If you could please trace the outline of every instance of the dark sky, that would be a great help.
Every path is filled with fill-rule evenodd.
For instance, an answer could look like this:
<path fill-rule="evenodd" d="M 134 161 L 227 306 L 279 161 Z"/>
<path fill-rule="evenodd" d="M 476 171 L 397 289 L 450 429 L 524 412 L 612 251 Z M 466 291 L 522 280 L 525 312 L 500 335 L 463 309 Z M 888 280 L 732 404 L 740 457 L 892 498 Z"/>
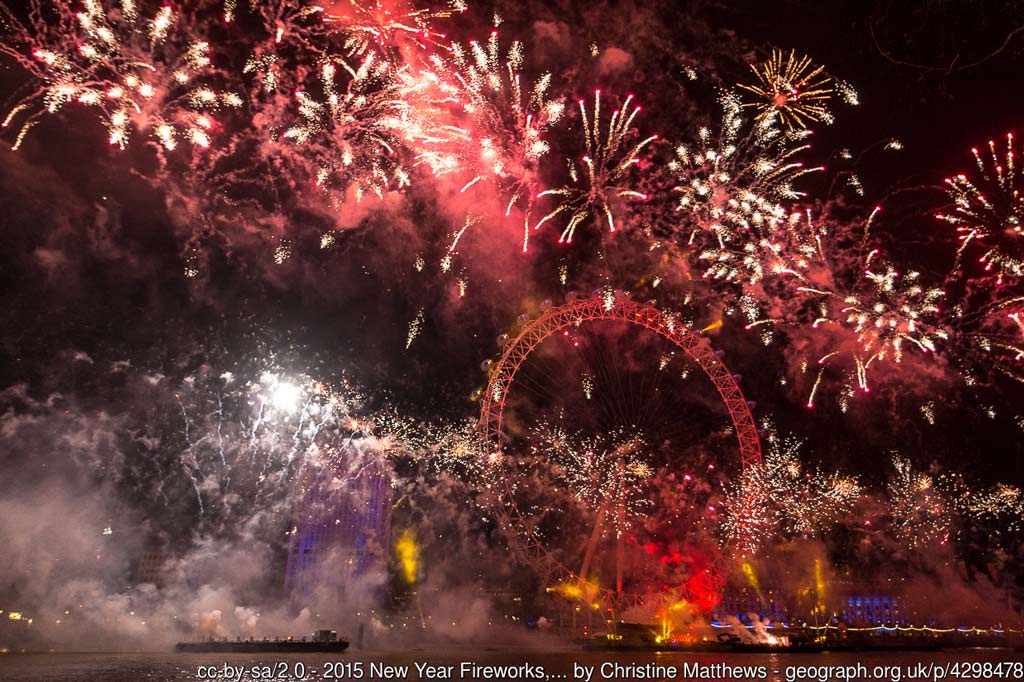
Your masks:
<path fill-rule="evenodd" d="M 208 269 L 199 284 L 180 275 L 189 229 L 167 215 L 160 185 L 145 181 L 153 159 L 141 144 L 122 152 L 107 147 L 96 120 L 71 111 L 41 122 L 19 153 L 0 152 L 3 326 L 0 378 L 5 386 L 27 382 L 38 397 L 58 390 L 115 411 L 122 401 L 116 384 L 68 366 L 67 353 L 78 349 L 92 356 L 180 374 L 213 357 L 269 354 L 315 375 L 341 370 L 405 403 L 405 408 L 423 416 L 472 414 L 475 406 L 465 398 L 483 380 L 477 365 L 494 352 L 493 338 L 533 301 L 562 294 L 552 275 L 559 262 L 597 263 L 599 249 L 579 256 L 541 242 L 527 262 L 515 256 L 516 229 L 504 227 L 466 237 L 463 266 L 471 285 L 465 303 L 453 305 L 453 277 L 418 273 L 410 266 L 418 253 L 435 263 L 446 246 L 454 215 L 444 190 L 427 185 L 387 212 L 369 212 L 326 253 L 316 249 L 321 214 L 290 209 L 281 232 L 260 237 L 245 231 L 245 216 L 204 242 Z M 1021 3 L 913 2 L 829 2 L 733 3 L 705 2 L 634 6 L 629 3 L 531 3 L 497 7 L 507 21 L 502 30 L 533 41 L 540 67 L 554 71 L 556 92 L 586 93 L 602 83 L 584 57 L 589 40 L 634 54 L 632 73 L 610 75 L 610 86 L 634 88 L 645 103 L 644 123 L 673 141 L 691 134 L 697 121 L 715 121 L 713 87 L 692 86 L 687 101 L 679 101 L 680 65 L 693 64 L 712 71 L 711 82 L 727 85 L 746 78 L 745 64 L 766 56 L 772 47 L 806 52 L 860 92 L 859 108 L 837 107 L 837 123 L 817 131 L 813 155 L 822 164 L 840 147 L 860 150 L 892 136 L 905 143 L 901 155 L 867 155 L 861 168 L 868 208 L 900 188 L 925 186 L 884 205 L 901 223 L 887 225 L 880 237 L 895 256 L 938 278 L 948 270 L 949 249 L 934 242 L 933 210 L 945 200 L 935 188 L 945 175 L 969 166 L 968 147 L 1005 134 L 1020 122 L 1021 38 L 1010 33 L 1024 22 Z M 780 362 L 777 349 L 764 349 L 728 326 L 720 335 L 733 368 L 745 376 L 744 388 L 760 409 L 811 440 L 811 456 L 870 475 L 888 462 L 887 451 L 900 448 L 918 460 L 970 461 L 977 474 L 1021 481 L 1020 431 L 1013 423 L 1015 387 L 1000 384 L 979 396 L 942 383 L 924 391 L 953 391 L 940 399 L 940 426 L 926 429 L 915 416 L 921 395 L 887 394 L 844 415 L 826 406 L 811 415 L 775 384 Z M 454 20 L 453 39 L 482 34 L 491 9 L 475 4 L 468 16 Z M 560 22 L 567 32 L 562 53 L 539 36 L 537 22 Z M 422 334 L 409 352 L 404 349 L 408 324 L 420 309 L 426 311 Z M 283 233 L 294 247 L 292 259 L 278 269 L 270 261 Z M 20 82 L 18 70 L 5 61 L 4 87 Z M 976 407 L 981 404 L 1000 406 L 999 419 L 986 419 Z M 827 181 L 810 180 L 808 190 L 820 201 Z M 623 272 L 614 285 L 629 287 L 638 274 Z"/>

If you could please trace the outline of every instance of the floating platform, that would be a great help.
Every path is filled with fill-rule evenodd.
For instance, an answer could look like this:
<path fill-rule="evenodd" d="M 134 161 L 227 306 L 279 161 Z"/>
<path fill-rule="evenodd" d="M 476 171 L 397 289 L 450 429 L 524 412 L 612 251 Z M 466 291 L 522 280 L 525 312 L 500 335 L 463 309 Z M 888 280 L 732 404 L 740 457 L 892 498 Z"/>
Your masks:
<path fill-rule="evenodd" d="M 211 640 L 192 642 L 180 642 L 175 645 L 175 651 L 182 653 L 340 653 L 348 649 L 349 641 L 338 638 L 337 633 L 331 630 L 320 630 L 313 634 L 311 639 L 287 639 Z"/>

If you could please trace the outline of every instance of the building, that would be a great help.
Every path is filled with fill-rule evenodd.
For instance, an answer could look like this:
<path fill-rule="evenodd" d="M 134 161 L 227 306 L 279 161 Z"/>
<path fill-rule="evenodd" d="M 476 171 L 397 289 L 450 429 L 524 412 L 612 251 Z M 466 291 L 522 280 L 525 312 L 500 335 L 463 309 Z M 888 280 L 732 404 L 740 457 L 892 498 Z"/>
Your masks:
<path fill-rule="evenodd" d="M 847 595 L 839 615 L 841 621 L 850 626 L 860 627 L 869 626 L 884 626 L 906 625 L 906 619 L 899 598 L 892 595 L 876 593 L 860 593 Z"/>
<path fill-rule="evenodd" d="M 748 587 L 735 588 L 723 590 L 719 603 L 713 608 L 712 619 L 716 621 L 722 621 L 730 617 L 734 617 L 744 623 L 750 623 L 750 614 L 755 614 L 762 620 L 767 619 L 773 622 L 784 622 L 789 620 L 789 616 L 787 606 L 776 594 L 774 590 L 768 590 L 760 592 Z"/>
<path fill-rule="evenodd" d="M 285 576 L 285 591 L 297 601 L 307 600 L 318 586 L 335 582 L 342 587 L 360 577 L 386 571 L 390 541 L 390 517 L 392 502 L 392 486 L 390 468 L 379 452 L 368 454 L 346 449 L 330 459 L 336 466 L 307 466 L 299 476 Z"/>
<path fill-rule="evenodd" d="M 829 593 L 835 596 L 828 600 L 828 617 L 816 621 L 807 604 L 801 602 L 790 595 L 788 600 L 781 592 L 770 588 L 757 591 L 748 587 L 737 587 L 724 590 L 720 602 L 713 611 L 713 619 L 720 621 L 732 616 L 745 623 L 749 622 L 748 614 L 757 614 L 762 620 L 766 618 L 774 622 L 822 622 L 841 623 L 853 627 L 864 627 L 906 625 L 907 621 L 900 597 L 884 590 L 883 586 L 869 582 L 840 581 L 830 582 Z"/>
<path fill-rule="evenodd" d="M 146 547 L 141 556 L 137 558 L 132 567 L 132 578 L 135 583 L 142 584 L 146 583 L 154 585 L 159 588 L 163 587 L 167 578 L 167 567 L 168 553 L 163 545 L 153 544 Z"/>

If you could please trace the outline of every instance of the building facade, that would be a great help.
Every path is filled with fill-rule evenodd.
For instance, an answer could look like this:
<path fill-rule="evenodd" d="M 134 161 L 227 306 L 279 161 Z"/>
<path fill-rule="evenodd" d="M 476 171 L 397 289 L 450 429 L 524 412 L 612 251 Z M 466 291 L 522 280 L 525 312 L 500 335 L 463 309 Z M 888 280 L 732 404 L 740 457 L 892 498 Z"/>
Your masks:
<path fill-rule="evenodd" d="M 299 477 L 285 575 L 285 591 L 297 601 L 307 600 L 318 587 L 327 584 L 346 585 L 372 573 L 386 572 L 390 539 L 390 521 L 393 489 L 390 467 L 379 453 L 369 455 L 352 450 L 341 450 L 330 458 L 331 466 L 307 466 Z"/>

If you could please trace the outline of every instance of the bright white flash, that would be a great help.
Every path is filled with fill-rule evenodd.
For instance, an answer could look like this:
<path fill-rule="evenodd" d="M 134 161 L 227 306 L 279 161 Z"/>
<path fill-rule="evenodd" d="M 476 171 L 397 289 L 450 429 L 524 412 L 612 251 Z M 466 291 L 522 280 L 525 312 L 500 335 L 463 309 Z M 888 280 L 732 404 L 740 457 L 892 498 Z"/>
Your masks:
<path fill-rule="evenodd" d="M 301 402 L 303 390 L 301 386 L 285 381 L 281 381 L 272 376 L 264 376 L 265 381 L 269 379 L 266 383 L 270 384 L 269 396 L 271 405 L 276 409 L 285 412 L 291 413 L 296 411 L 299 407 Z"/>

